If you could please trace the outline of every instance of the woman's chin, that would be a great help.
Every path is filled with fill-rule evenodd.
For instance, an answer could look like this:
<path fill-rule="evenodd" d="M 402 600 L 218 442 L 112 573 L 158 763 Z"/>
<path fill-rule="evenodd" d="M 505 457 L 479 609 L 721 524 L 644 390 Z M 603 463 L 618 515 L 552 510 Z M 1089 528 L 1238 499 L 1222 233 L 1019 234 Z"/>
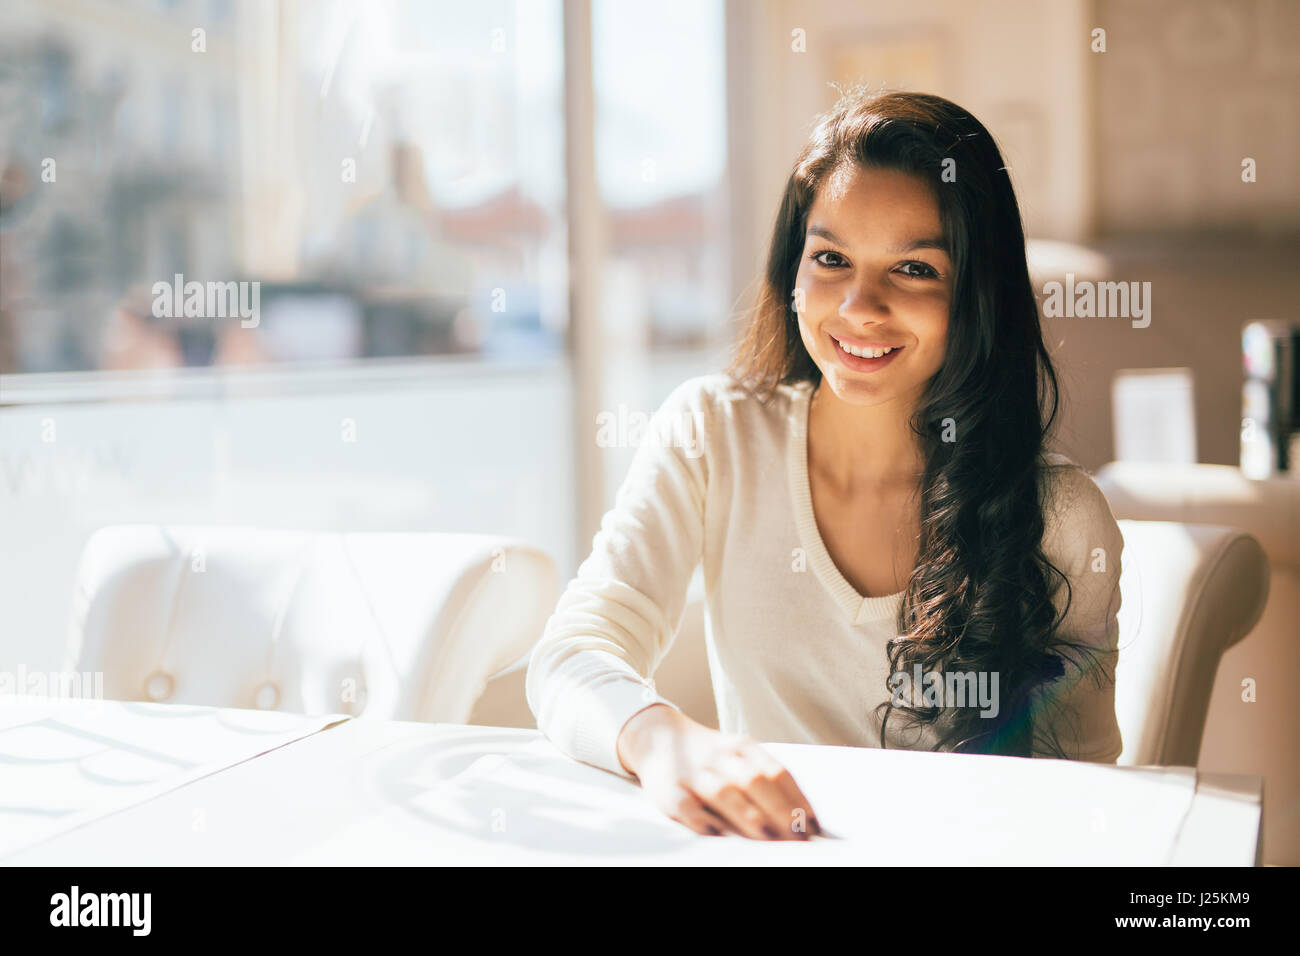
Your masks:
<path fill-rule="evenodd" d="M 893 398 L 895 390 L 892 383 L 888 385 L 873 380 L 869 377 L 856 375 L 840 367 L 832 365 L 828 367 L 823 366 L 823 383 L 828 386 L 838 399 L 848 404 L 863 405 L 873 405 L 882 404 Z"/>

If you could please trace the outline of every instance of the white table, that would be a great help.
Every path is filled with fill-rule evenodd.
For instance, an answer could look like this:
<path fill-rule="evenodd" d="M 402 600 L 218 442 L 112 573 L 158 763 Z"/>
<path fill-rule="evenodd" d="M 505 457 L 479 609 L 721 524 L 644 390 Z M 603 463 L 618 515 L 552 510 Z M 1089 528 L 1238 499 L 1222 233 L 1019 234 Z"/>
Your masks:
<path fill-rule="evenodd" d="M 565 758 L 535 731 L 487 727 L 351 720 L 312 733 L 1 857 L 6 865 L 465 864 L 650 864 L 804 865 L 883 864 L 1106 864 L 1249 865 L 1258 863 L 1262 789 L 1260 778 L 1197 774 L 1190 768 L 1123 768 L 1059 761 L 779 744 L 765 746 L 792 771 L 832 838 L 782 843 L 698 836 L 658 813 L 633 782 Z M 926 835 L 898 823 L 903 817 L 928 820 Z"/>
<path fill-rule="evenodd" d="M 309 735 L 347 717 L 340 715 L 308 716 L 278 712 L 77 699 L 37 699 L 0 694 L 0 859 L 18 850 L 128 806 L 139 804 L 176 788 Z"/>

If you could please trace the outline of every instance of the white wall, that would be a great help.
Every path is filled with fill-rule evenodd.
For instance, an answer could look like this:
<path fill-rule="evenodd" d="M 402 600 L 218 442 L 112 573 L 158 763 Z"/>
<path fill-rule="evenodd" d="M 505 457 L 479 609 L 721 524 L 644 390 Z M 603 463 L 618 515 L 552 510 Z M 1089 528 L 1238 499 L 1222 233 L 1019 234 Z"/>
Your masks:
<path fill-rule="evenodd" d="M 727 10 L 743 39 L 732 46 L 732 55 L 746 54 L 731 82 L 732 108 L 744 110 L 753 130 L 737 146 L 752 166 L 753 193 L 748 202 L 756 209 L 757 227 L 749 237 L 751 262 L 761 262 L 781 189 L 817 113 L 831 106 L 838 94 L 829 82 L 856 80 L 941 94 L 969 110 L 987 126 L 1005 151 L 1021 201 L 1028 234 L 1038 237 L 1077 240 L 1088 235 L 1092 207 L 1092 130 L 1088 51 L 1091 5 L 1085 0 L 999 0 L 974 4 L 963 0 L 915 0 L 905 3 L 846 3 L 835 0 L 766 0 L 757 4 L 733 3 Z M 792 34 L 797 29 L 805 31 L 806 53 L 792 51 Z M 852 65 L 878 64 L 878 71 L 846 73 Z"/>

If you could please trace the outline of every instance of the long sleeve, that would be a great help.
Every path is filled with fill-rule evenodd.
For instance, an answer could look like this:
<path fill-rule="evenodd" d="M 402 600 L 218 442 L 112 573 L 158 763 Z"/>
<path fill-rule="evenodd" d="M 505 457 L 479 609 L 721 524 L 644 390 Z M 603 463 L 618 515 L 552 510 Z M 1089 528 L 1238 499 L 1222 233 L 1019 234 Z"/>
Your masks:
<path fill-rule="evenodd" d="M 1076 465 L 1056 469 L 1055 493 L 1046 510 L 1045 553 L 1070 580 L 1070 604 L 1057 636 L 1084 644 L 1094 652 L 1089 656 L 1068 648 L 1064 655 L 1064 674 L 1035 692 L 1035 740 L 1032 756 L 1055 756 L 1046 749 L 1040 727 L 1051 729 L 1069 758 L 1090 762 L 1115 763 L 1124 747 L 1115 711 L 1115 669 L 1118 658 L 1118 613 L 1121 603 L 1120 583 L 1123 538 L 1106 499 L 1094 480 Z M 1064 607 L 1066 587 L 1058 588 L 1057 608 Z"/>
<path fill-rule="evenodd" d="M 648 680 L 669 648 L 683 613 L 688 585 L 702 557 L 705 500 L 708 486 L 707 403 L 697 378 L 678 386 L 652 418 L 612 507 L 604 516 L 590 553 L 566 588 L 531 655 L 526 678 L 526 698 L 542 733 L 570 757 L 627 777 L 615 750 L 618 734 L 629 719 L 655 702 L 675 706 L 656 692 Z"/>

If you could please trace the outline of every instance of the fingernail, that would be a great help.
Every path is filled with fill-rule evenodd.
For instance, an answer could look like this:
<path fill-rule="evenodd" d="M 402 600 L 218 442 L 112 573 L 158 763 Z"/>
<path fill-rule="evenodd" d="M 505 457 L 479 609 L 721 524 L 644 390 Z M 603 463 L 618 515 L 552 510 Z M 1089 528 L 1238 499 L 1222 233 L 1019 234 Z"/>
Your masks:
<path fill-rule="evenodd" d="M 710 835 L 718 836 L 721 835 L 721 831 L 715 827 L 711 825 L 706 825 L 707 831 Z"/>

